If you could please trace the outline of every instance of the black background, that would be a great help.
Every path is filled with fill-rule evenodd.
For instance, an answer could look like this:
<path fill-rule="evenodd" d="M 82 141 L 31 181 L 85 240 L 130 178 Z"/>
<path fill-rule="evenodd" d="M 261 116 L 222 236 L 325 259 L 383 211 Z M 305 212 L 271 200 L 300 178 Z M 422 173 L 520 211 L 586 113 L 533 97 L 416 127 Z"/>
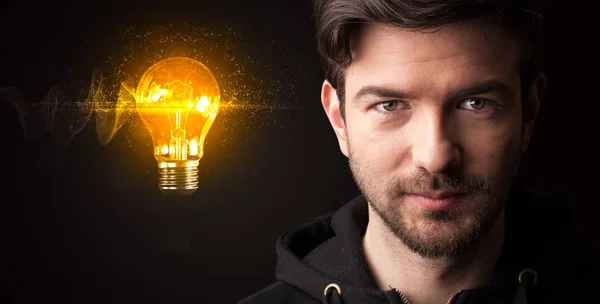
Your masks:
<path fill-rule="evenodd" d="M 253 104 L 275 104 L 279 98 L 294 108 L 251 112 L 240 110 L 216 122 L 207 138 L 205 155 L 200 164 L 199 188 L 192 196 L 176 199 L 162 195 L 156 186 L 156 164 L 148 147 L 148 136 L 128 141 L 124 130 L 105 146 L 98 143 L 92 122 L 63 150 L 46 143 L 24 138 L 14 107 L 1 99 L 3 192 L 0 206 L 1 284 L 9 303 L 233 303 L 269 284 L 274 279 L 275 241 L 279 234 L 319 214 L 335 210 L 358 193 L 320 103 L 319 92 L 323 76 L 316 50 L 310 4 L 306 1 L 237 1 L 167 1 L 160 3 L 128 1 L 2 3 L 0 27 L 1 34 L 0 87 L 19 87 L 28 102 L 39 101 L 52 85 L 69 79 L 69 75 L 91 74 L 92 59 L 87 67 L 83 50 L 110 40 L 118 25 L 142 26 L 186 21 L 196 26 L 230 24 L 240 28 L 248 49 L 259 50 L 257 58 L 271 68 L 254 71 L 264 84 L 255 90 L 272 90 L 265 100 L 252 100 Z M 548 3 L 545 10 L 548 92 L 537 121 L 532 144 L 524 159 L 520 177 L 525 184 L 562 193 L 571 198 L 581 233 L 596 245 L 598 202 L 597 196 L 598 144 L 597 54 L 599 49 L 592 39 L 596 29 L 586 12 L 594 10 Z M 293 88 L 278 96 L 287 82 Z M 112 52 L 108 42 L 102 54 Z M 272 72 L 284 66 L 288 73 Z"/>

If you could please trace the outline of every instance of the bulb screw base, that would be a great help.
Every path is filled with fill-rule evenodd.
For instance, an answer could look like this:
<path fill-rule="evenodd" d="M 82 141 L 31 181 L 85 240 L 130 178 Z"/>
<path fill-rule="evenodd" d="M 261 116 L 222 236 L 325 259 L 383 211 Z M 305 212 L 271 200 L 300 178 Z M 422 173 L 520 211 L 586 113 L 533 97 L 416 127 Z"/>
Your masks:
<path fill-rule="evenodd" d="M 186 166 L 184 167 L 167 167 L 158 169 L 158 187 L 165 195 L 191 195 L 198 187 L 198 168 L 194 166 Z"/>

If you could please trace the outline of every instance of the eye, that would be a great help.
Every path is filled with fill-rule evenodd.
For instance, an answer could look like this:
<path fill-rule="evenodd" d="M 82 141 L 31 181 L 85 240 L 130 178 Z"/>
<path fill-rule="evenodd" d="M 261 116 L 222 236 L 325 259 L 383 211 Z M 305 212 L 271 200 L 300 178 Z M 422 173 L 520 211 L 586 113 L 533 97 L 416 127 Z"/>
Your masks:
<path fill-rule="evenodd" d="M 460 107 L 469 110 L 481 110 L 483 109 L 491 103 L 490 101 L 483 99 L 473 98 L 469 98 L 462 102 Z"/>
<path fill-rule="evenodd" d="M 397 100 L 391 100 L 389 101 L 381 102 L 375 105 L 375 107 L 379 110 L 383 112 L 392 112 L 400 108 L 401 109 L 407 108 L 407 106 L 404 102 Z"/>

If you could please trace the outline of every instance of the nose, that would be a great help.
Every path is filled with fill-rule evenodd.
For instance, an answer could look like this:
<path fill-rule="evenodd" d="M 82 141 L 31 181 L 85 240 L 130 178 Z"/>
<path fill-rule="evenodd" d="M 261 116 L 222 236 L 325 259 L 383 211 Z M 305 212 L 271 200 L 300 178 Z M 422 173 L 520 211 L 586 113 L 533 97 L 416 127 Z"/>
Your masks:
<path fill-rule="evenodd" d="M 452 134 L 451 125 L 444 117 L 443 113 L 431 113 L 424 116 L 416 122 L 413 135 L 412 158 L 414 166 L 419 169 L 424 169 L 433 174 L 442 174 L 457 168 L 460 166 L 461 158 L 459 145 L 455 140 L 459 134 Z"/>

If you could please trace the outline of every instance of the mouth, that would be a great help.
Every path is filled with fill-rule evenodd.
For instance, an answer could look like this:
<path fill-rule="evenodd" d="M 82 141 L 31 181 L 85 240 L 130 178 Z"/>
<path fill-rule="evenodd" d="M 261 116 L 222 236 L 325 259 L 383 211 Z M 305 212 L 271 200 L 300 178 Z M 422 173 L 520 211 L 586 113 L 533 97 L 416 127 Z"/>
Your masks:
<path fill-rule="evenodd" d="M 464 203 L 468 198 L 468 194 L 464 193 L 460 193 L 445 191 L 428 191 L 430 192 L 408 193 L 406 194 L 406 198 L 413 204 L 423 211 L 443 211 L 452 209 Z"/>

